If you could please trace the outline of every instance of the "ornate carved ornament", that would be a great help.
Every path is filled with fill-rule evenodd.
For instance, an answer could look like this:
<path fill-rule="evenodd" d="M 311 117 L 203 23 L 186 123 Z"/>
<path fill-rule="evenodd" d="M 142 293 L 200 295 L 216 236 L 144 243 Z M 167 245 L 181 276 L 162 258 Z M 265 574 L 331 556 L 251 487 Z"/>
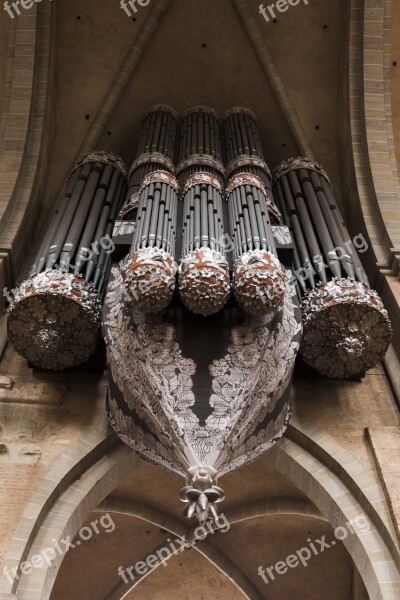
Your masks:
<path fill-rule="evenodd" d="M 164 320 L 162 315 L 151 316 L 131 310 L 119 270 L 114 268 L 105 304 L 104 333 L 108 350 L 110 386 L 108 404 L 109 417 L 113 427 L 122 440 L 148 460 L 189 478 L 181 497 L 189 505 L 188 512 L 202 519 L 208 511 L 212 513 L 216 504 L 223 496 L 222 490 L 216 484 L 216 478 L 257 458 L 281 437 L 286 428 L 289 416 L 289 394 L 292 373 L 301 338 L 301 318 L 293 288 L 287 283 L 283 302 L 273 316 L 250 317 L 243 326 L 233 326 L 227 331 L 226 348 L 223 358 L 212 360 L 207 368 L 197 364 L 192 358 L 185 356 L 181 348 L 182 328 Z M 202 410 L 199 414 L 195 378 L 197 371 L 210 380 L 210 395 L 203 398 Z M 212 351 L 214 330 L 210 329 L 206 353 Z M 189 330 L 191 344 L 195 342 Z M 205 406 L 209 416 L 204 417 Z"/>
<path fill-rule="evenodd" d="M 164 155 L 159 153 L 146 153 L 140 155 L 133 163 L 129 171 L 129 180 L 133 173 L 140 167 L 146 164 L 160 165 L 160 170 L 166 170 L 173 174 L 175 173 L 174 165 L 172 161 Z"/>
<path fill-rule="evenodd" d="M 127 293 L 130 299 L 131 307 L 135 310 L 140 310 L 145 313 L 156 313 L 161 311 L 169 305 L 172 299 L 176 285 L 176 280 L 177 266 L 172 256 L 168 253 L 158 248 L 149 247 L 132 252 L 120 263 L 120 270 Z"/>
<path fill-rule="evenodd" d="M 148 186 L 152 184 L 160 183 L 164 183 L 168 185 L 174 189 L 177 194 L 179 194 L 179 185 L 174 175 L 166 171 L 160 170 L 151 173 L 146 176 L 143 181 L 141 186 L 140 193 Z"/>
<path fill-rule="evenodd" d="M 8 321 L 8 332 L 9 338 L 15 349 L 31 363 L 42 369 L 61 370 L 84 363 L 96 349 L 100 323 L 101 304 L 97 291 L 80 276 L 55 270 L 48 270 L 27 280 L 19 287 L 14 300 L 9 308 Z"/>
<path fill-rule="evenodd" d="M 140 193 L 137 192 L 132 195 L 127 203 L 125 203 L 120 212 L 119 216 L 120 220 L 129 220 L 135 217 L 136 211 L 138 210 L 140 197 Z"/>
<path fill-rule="evenodd" d="M 126 167 L 122 158 L 112 153 L 107 152 L 98 150 L 95 150 L 81 159 L 76 162 L 73 167 L 68 177 L 69 179 L 75 171 L 82 166 L 88 163 L 94 163 L 98 162 L 113 166 L 116 169 L 123 175 L 127 181 L 127 172 Z"/>
<path fill-rule="evenodd" d="M 196 314 L 207 316 L 217 313 L 224 307 L 229 298 L 231 287 L 230 282 L 229 267 L 226 259 L 218 252 L 206 247 L 202 247 L 187 254 L 181 261 L 179 269 L 179 291 L 182 301 L 187 308 Z"/>
<path fill-rule="evenodd" d="M 171 107 L 167 105 L 159 104 L 158 104 L 149 108 L 144 115 L 143 120 L 147 118 L 146 117 L 155 112 L 165 112 L 171 115 L 174 119 L 178 119 L 178 114 L 176 110 L 175 110 Z"/>
<path fill-rule="evenodd" d="M 249 116 L 252 119 L 257 122 L 257 120 L 256 116 L 250 109 L 243 107 L 234 107 L 228 110 L 227 110 L 223 116 L 223 121 L 224 121 L 233 115 L 239 115 L 241 114 Z"/>
<path fill-rule="evenodd" d="M 279 166 L 274 169 L 273 174 L 273 185 L 284 175 L 288 173 L 293 170 L 299 170 L 304 169 L 309 170 L 313 170 L 324 177 L 330 186 L 332 188 L 331 182 L 323 166 L 314 160 L 310 159 L 306 157 L 298 157 L 294 158 L 290 158 L 282 162 Z"/>
<path fill-rule="evenodd" d="M 185 110 L 181 118 L 182 120 L 188 116 L 188 115 L 198 113 L 208 114 L 214 117 L 218 120 L 219 120 L 219 118 L 217 112 L 213 109 L 209 107 L 205 106 L 195 106 Z"/>
<path fill-rule="evenodd" d="M 275 312 L 283 301 L 286 288 L 286 276 L 278 259 L 272 254 L 265 250 L 254 250 L 246 253 L 236 260 L 234 266 L 233 286 L 235 297 L 238 303 L 245 312 L 254 315 L 262 315 L 268 313 Z"/>
<path fill-rule="evenodd" d="M 209 185 L 215 188 L 222 194 L 223 190 L 221 185 L 217 178 L 211 174 L 206 172 L 197 173 L 190 176 L 186 182 L 183 190 L 182 195 L 184 196 L 190 188 L 196 185 Z"/>
<path fill-rule="evenodd" d="M 226 199 L 228 200 L 230 195 L 235 189 L 239 187 L 248 185 L 256 187 L 267 197 L 267 194 L 265 186 L 261 179 L 255 175 L 246 172 L 242 172 L 235 175 L 230 179 L 226 188 Z"/>
<path fill-rule="evenodd" d="M 261 159 L 257 157 L 247 156 L 242 156 L 230 162 L 227 168 L 227 176 L 229 177 L 237 171 L 244 167 L 253 167 L 263 170 L 272 182 L 272 175 L 270 170 L 267 164 Z"/>
<path fill-rule="evenodd" d="M 209 167 L 220 173 L 223 178 L 227 177 L 226 176 L 226 172 L 223 164 L 216 160 L 212 157 L 208 155 L 198 155 L 194 154 L 188 158 L 183 160 L 178 166 L 176 170 L 177 177 L 185 170 L 193 166 L 200 166 Z"/>
<path fill-rule="evenodd" d="M 342 379 L 362 375 L 383 359 L 391 340 L 392 330 L 388 315 L 378 294 L 373 290 L 361 283 L 346 279 L 335 279 L 327 283 L 321 284 L 307 294 L 303 301 L 304 334 L 301 349 L 304 361 L 326 377 Z"/>

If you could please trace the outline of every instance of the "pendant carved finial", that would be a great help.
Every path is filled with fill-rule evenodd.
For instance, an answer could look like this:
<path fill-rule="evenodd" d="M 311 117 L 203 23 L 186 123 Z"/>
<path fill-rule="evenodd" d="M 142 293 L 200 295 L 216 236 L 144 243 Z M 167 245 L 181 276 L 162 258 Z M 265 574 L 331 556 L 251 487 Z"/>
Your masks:
<path fill-rule="evenodd" d="M 217 486 L 217 472 L 214 468 L 206 466 L 196 466 L 188 470 L 187 475 L 187 484 L 180 492 L 180 500 L 188 505 L 185 510 L 185 516 L 190 519 L 195 515 L 202 525 L 211 517 L 215 521 L 218 517 L 218 510 L 216 505 L 224 500 L 224 494 L 223 489 Z"/>

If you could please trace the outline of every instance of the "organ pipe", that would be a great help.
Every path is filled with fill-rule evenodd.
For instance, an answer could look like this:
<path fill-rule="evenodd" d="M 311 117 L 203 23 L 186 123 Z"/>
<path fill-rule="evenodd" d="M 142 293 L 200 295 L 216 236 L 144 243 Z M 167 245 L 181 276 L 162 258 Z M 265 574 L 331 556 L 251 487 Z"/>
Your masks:
<path fill-rule="evenodd" d="M 136 158 L 129 172 L 129 187 L 126 200 L 120 216 L 126 220 L 135 220 L 138 206 L 138 195 L 145 177 L 151 173 L 162 170 L 175 174 L 174 164 L 177 130 L 177 113 L 170 107 L 166 105 L 155 105 L 146 112 L 143 120 Z"/>
<path fill-rule="evenodd" d="M 175 277 L 177 270 L 175 262 L 175 252 L 179 188 L 176 179 L 171 173 L 164 171 L 157 171 L 150 174 L 144 179 L 140 193 L 137 218 L 130 254 L 122 262 L 120 267 L 125 286 L 129 295 L 131 305 L 134 310 L 146 313 L 153 313 L 158 312 L 167 307 L 171 301 L 175 290 Z"/>
<path fill-rule="evenodd" d="M 231 178 L 226 189 L 226 196 L 228 204 L 231 236 L 233 243 L 234 266 L 233 283 L 235 298 L 244 311 L 254 315 L 260 315 L 276 311 L 283 301 L 286 282 L 282 268 L 278 259 L 268 209 L 266 189 L 259 177 L 245 173 L 241 173 Z"/>
<path fill-rule="evenodd" d="M 378 294 L 370 288 L 367 277 L 345 225 L 334 197 L 329 179 L 323 167 L 314 161 L 300 157 L 283 162 L 275 171 L 274 182 L 274 194 L 285 222 L 291 229 L 295 246 L 294 261 L 294 272 L 298 283 L 297 288 L 302 301 L 304 332 L 301 350 L 305 362 L 327 377 L 343 379 L 361 375 L 378 363 L 385 355 L 391 339 L 391 327 L 387 313 Z"/>
<path fill-rule="evenodd" d="M 52 221 L 42 242 L 28 279 L 20 287 L 9 309 L 8 324 L 8 336 L 16 350 L 35 366 L 45 369 L 60 370 L 81 364 L 87 360 L 96 349 L 100 319 L 100 310 L 111 268 L 112 238 L 114 223 L 126 194 L 126 171 L 121 159 L 105 152 L 93 152 L 76 164 L 69 178 L 66 194 Z"/>
<path fill-rule="evenodd" d="M 226 259 L 223 241 L 225 232 L 223 218 L 223 207 L 222 188 L 217 178 L 208 173 L 198 173 L 188 178 L 183 191 L 183 226 L 182 230 L 183 244 L 183 253 L 179 270 L 179 290 L 182 301 L 192 312 L 206 316 L 219 312 L 227 302 L 230 292 L 230 284 L 229 267 Z"/>

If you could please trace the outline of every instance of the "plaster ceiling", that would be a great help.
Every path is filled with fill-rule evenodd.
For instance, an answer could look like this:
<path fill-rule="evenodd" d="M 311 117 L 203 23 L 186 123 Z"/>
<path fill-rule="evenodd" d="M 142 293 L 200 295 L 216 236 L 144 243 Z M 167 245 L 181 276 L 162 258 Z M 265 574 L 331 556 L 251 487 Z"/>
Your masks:
<path fill-rule="evenodd" d="M 230 0 L 173 0 L 150 45 L 101 137 L 98 147 L 120 153 L 129 164 L 134 158 L 142 115 L 153 103 L 168 103 L 180 111 L 194 104 L 209 104 L 221 113 L 231 106 L 244 105 L 252 109 L 258 117 L 267 160 L 272 167 L 285 158 L 297 154 L 293 139 L 238 16 Z M 47 192 L 50 199 L 55 196 L 78 151 L 127 51 L 135 39 L 151 7 L 141 8 L 132 21 L 120 8 L 118 2 L 99 3 L 95 0 L 71 0 L 57 3 L 58 69 L 57 73 L 56 128 L 52 165 Z M 338 94 L 341 89 L 340 63 L 345 40 L 346 4 L 344 0 L 334 0 L 307 5 L 302 4 L 281 15 L 276 23 L 267 23 L 258 12 L 259 0 L 251 0 L 250 7 L 262 32 L 317 158 L 325 164 L 339 190 L 337 126 L 339 115 Z"/>

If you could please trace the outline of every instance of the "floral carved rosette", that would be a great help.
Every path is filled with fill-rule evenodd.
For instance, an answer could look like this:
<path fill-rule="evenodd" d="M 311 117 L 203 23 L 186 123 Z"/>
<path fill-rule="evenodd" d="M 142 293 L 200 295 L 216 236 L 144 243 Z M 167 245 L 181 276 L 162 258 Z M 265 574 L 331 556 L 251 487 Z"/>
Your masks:
<path fill-rule="evenodd" d="M 151 247 L 132 252 L 120 263 L 120 269 L 125 286 L 130 299 L 130 303 L 133 309 L 145 313 L 154 313 L 159 312 L 168 306 L 172 299 L 176 285 L 176 277 L 177 267 L 173 257 L 168 253 L 160 249 Z"/>
<path fill-rule="evenodd" d="M 388 315 L 378 294 L 363 284 L 347 279 L 335 279 L 327 283 L 322 284 L 307 294 L 303 301 L 304 334 L 301 349 L 305 362 L 326 377 L 342 379 L 362 375 L 383 359 L 391 340 L 392 330 Z"/>
<path fill-rule="evenodd" d="M 84 363 L 93 353 L 97 347 L 101 305 L 99 297 L 94 287 L 89 284 L 80 276 L 55 270 L 48 270 L 25 281 L 20 287 L 9 309 L 8 320 L 8 336 L 15 349 L 31 363 L 42 369 L 61 370 Z"/>
<path fill-rule="evenodd" d="M 254 250 L 246 253 L 235 261 L 233 283 L 234 292 L 236 300 L 243 310 L 253 315 L 261 315 L 273 312 L 282 304 L 285 292 L 285 275 L 278 259 L 268 251 L 264 250 Z"/>
<path fill-rule="evenodd" d="M 229 267 L 225 258 L 219 253 L 207 247 L 203 247 L 189 253 L 181 260 L 178 283 L 180 296 L 184 305 L 193 312 L 204 316 L 208 316 L 219 312 L 225 305 L 229 297 L 231 287 L 230 284 Z"/>

